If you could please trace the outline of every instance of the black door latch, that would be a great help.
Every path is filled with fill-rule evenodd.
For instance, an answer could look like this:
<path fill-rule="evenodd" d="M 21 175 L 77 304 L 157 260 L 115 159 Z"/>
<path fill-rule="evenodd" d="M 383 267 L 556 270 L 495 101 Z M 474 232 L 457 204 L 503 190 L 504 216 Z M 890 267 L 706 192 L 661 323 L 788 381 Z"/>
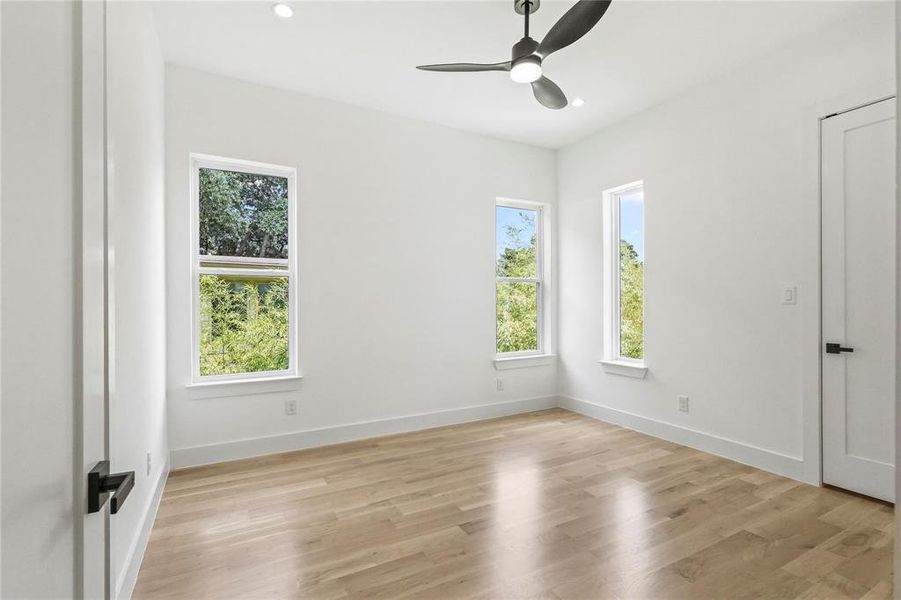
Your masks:
<path fill-rule="evenodd" d="M 833 354 L 839 354 L 845 352 L 854 353 L 854 348 L 840 346 L 842 345 L 838 343 L 826 343 L 826 353 Z"/>
<path fill-rule="evenodd" d="M 134 471 L 113 474 L 109 474 L 110 466 L 109 461 L 101 461 L 96 464 L 88 474 L 88 513 L 99 512 L 108 497 L 110 497 L 110 512 L 115 515 L 124 503 L 133 487 L 135 475 Z"/>

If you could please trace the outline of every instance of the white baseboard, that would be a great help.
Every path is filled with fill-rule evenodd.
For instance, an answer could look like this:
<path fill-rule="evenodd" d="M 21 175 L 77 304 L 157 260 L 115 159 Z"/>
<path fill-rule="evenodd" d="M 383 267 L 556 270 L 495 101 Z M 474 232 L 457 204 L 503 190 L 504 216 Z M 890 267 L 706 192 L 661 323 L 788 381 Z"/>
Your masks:
<path fill-rule="evenodd" d="M 814 485 L 819 485 L 819 481 L 810 481 L 806 478 L 803 459 L 681 426 L 649 418 L 601 405 L 560 395 L 558 401 L 560 407 L 594 418 L 718 456 L 793 479 Z"/>
<path fill-rule="evenodd" d="M 222 462 L 370 438 L 517 414 L 557 407 L 557 396 L 548 396 L 489 404 L 354 423 L 251 439 L 234 441 L 217 444 L 174 449 L 170 452 L 172 468 L 177 469 Z"/>
<path fill-rule="evenodd" d="M 163 468 L 156 483 L 150 503 L 142 519 L 139 534 L 132 547 L 127 562 L 127 566 L 121 578 L 117 583 L 117 591 L 114 597 L 121 600 L 130 600 L 135 587 L 145 552 L 149 541 L 150 535 L 157 513 L 170 469 L 168 462 Z"/>
<path fill-rule="evenodd" d="M 803 459 L 708 433 L 597 404 L 565 396 L 548 396 L 360 422 L 263 437 L 171 450 L 170 461 L 172 469 L 179 469 L 364 439 L 536 411 L 558 406 L 584 415 L 784 476 L 815 485 L 820 483 L 807 478 Z"/>

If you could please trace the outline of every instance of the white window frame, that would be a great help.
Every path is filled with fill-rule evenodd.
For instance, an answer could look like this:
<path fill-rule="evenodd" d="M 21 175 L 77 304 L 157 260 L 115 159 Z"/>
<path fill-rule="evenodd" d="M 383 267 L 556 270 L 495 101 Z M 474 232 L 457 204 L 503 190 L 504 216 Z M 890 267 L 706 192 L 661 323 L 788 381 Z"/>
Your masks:
<path fill-rule="evenodd" d="M 604 330 L 603 357 L 599 362 L 603 364 L 608 372 L 643 378 L 647 370 L 645 357 L 638 359 L 621 356 L 621 333 L 620 294 L 621 274 L 620 251 L 620 201 L 622 197 L 641 191 L 644 204 L 644 181 L 641 180 L 604 190 L 602 204 L 603 242 L 603 326 Z M 641 226 L 644 230 L 644 219 Z M 646 264 L 646 250 L 644 254 Z"/>
<path fill-rule="evenodd" d="M 495 286 L 500 283 L 537 283 L 537 349 L 528 351 L 497 353 L 497 324 L 495 321 L 495 367 L 501 369 L 522 366 L 536 366 L 547 364 L 547 361 L 531 362 L 527 360 L 542 357 L 552 358 L 550 347 L 551 334 L 549 330 L 548 307 L 550 303 L 550 254 L 549 247 L 550 237 L 548 207 L 543 203 L 503 198 L 497 198 L 495 204 L 495 217 L 497 207 L 529 210 L 536 212 L 536 255 L 537 269 L 535 278 L 498 277 L 496 273 L 497 227 L 495 218 L 493 254 L 495 269 Z"/>
<path fill-rule="evenodd" d="M 191 303 L 191 361 L 192 384 L 199 385 L 254 381 L 280 380 L 299 377 L 298 340 L 297 227 L 296 169 L 292 167 L 192 153 L 190 157 L 190 233 L 191 237 L 190 252 L 192 298 Z M 200 275 L 234 275 L 270 279 L 274 277 L 288 277 L 288 327 L 289 367 L 284 370 L 204 376 L 200 374 Z M 201 266 L 199 247 L 199 171 L 203 168 L 281 177 L 288 179 L 288 257 L 284 262 L 287 268 L 271 269 L 260 268 L 254 265 L 276 262 L 282 263 L 281 259 L 262 259 L 246 257 L 223 257 L 205 256 L 204 262 L 216 262 L 248 265 L 245 269 L 210 266 Z"/>

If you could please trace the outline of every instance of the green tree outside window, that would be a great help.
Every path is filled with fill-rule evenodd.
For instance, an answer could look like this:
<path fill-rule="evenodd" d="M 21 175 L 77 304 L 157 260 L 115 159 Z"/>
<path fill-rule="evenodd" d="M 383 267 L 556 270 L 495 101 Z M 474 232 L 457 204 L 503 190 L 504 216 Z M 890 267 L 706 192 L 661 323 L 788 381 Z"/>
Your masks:
<path fill-rule="evenodd" d="M 620 356 L 636 359 L 643 359 L 643 310 L 643 266 L 633 245 L 624 240 L 620 240 Z"/>
<path fill-rule="evenodd" d="M 523 352 L 538 350 L 538 302 L 539 284 L 535 282 L 510 282 L 498 281 L 496 287 L 496 349 L 498 353 Z M 518 210 L 519 222 L 503 226 L 503 239 L 497 241 L 501 249 L 496 261 L 496 273 L 499 278 L 536 278 L 538 273 L 537 248 L 536 211 L 528 210 Z M 505 207 L 499 207 L 499 209 L 516 210 Z"/>
<path fill-rule="evenodd" d="M 287 267 L 289 236 L 288 179 L 284 177 L 206 168 L 199 168 L 199 191 L 198 256 L 201 267 L 211 265 L 204 262 L 208 256 L 226 257 L 212 260 L 221 268 L 267 270 L 266 276 L 254 276 L 199 273 L 199 316 L 200 322 L 199 373 L 204 376 L 281 371 L 289 370 L 289 281 Z M 284 270 L 285 276 L 275 275 Z"/>

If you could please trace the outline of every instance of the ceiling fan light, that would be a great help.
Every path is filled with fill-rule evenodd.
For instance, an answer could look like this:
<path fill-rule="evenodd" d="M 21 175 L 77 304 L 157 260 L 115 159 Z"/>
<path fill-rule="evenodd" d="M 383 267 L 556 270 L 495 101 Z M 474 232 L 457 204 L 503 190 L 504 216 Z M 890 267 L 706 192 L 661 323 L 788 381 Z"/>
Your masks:
<path fill-rule="evenodd" d="M 516 62 L 512 67 L 510 71 L 510 76 L 513 81 L 519 83 L 531 83 L 541 78 L 542 74 L 542 70 L 540 62 L 536 57 L 527 57 Z"/>

